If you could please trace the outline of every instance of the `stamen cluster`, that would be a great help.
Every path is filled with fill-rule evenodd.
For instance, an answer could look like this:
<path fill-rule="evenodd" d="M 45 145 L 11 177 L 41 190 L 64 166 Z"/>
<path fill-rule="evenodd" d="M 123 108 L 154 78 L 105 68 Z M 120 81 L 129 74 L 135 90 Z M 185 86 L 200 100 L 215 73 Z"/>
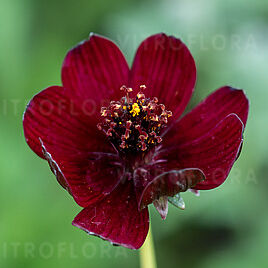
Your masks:
<path fill-rule="evenodd" d="M 144 84 L 140 86 L 140 91 L 135 98 L 130 98 L 128 94 L 132 92 L 132 89 L 125 86 L 123 86 L 119 89 L 125 92 L 125 96 L 118 101 L 111 101 L 108 107 L 101 107 L 101 115 L 103 118 L 102 122 L 97 125 L 98 129 L 103 131 L 118 150 L 125 152 L 130 151 L 134 152 L 145 151 L 154 146 L 161 143 L 162 139 L 160 136 L 160 131 L 167 126 L 168 118 L 173 115 L 171 111 L 167 111 L 164 105 L 158 103 L 158 99 L 155 97 L 152 99 L 146 98 L 143 92 L 146 88 Z"/>

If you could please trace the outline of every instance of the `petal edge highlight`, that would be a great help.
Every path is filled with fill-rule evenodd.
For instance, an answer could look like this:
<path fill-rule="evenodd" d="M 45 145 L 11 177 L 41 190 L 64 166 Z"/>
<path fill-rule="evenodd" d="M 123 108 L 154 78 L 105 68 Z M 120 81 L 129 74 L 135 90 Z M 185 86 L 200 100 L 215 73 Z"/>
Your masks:
<path fill-rule="evenodd" d="M 196 185 L 193 189 L 200 190 L 206 190 L 216 188 L 224 182 L 228 175 L 236 159 L 243 141 L 243 137 L 244 125 L 240 118 L 235 114 L 230 114 L 220 122 L 214 128 L 204 135 L 198 138 L 192 140 L 188 140 L 184 143 L 177 143 L 176 139 L 172 147 L 163 147 L 157 157 L 166 161 L 171 168 L 187 168 L 192 167 L 201 169 L 206 176 L 206 180 Z"/>
<path fill-rule="evenodd" d="M 145 241 L 149 228 L 149 215 L 147 207 L 141 211 L 138 210 L 137 202 L 135 197 L 135 193 L 133 187 L 130 183 L 118 185 L 120 186 L 104 199 L 95 205 L 83 209 L 75 218 L 72 224 L 92 235 L 97 236 L 114 244 L 123 246 L 132 249 L 139 249 Z"/>

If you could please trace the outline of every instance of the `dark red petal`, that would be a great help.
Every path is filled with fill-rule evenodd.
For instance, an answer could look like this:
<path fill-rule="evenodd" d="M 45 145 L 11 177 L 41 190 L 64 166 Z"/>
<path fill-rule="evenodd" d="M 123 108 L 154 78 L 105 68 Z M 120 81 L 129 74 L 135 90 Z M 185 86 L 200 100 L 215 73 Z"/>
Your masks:
<path fill-rule="evenodd" d="M 65 175 L 68 179 L 69 184 L 72 185 L 85 184 L 87 189 L 100 192 L 106 195 L 113 191 L 114 189 L 119 183 L 123 177 L 124 173 L 124 166 L 118 155 L 98 152 L 94 153 L 82 153 L 68 157 L 61 161 L 62 165 L 62 169 Z"/>
<path fill-rule="evenodd" d="M 172 36 L 168 36 L 164 34 L 158 34 L 150 37 L 143 41 L 137 51 L 133 64 L 131 72 L 131 85 L 135 91 L 141 85 L 145 84 L 147 88 L 145 91 L 146 96 L 151 97 L 157 97 L 167 108 L 167 109 L 172 111 L 174 116 L 170 119 L 175 119 L 179 117 L 184 110 L 192 94 L 196 79 L 196 69 L 193 57 L 192 56 L 188 49 L 182 41 Z"/>
<path fill-rule="evenodd" d="M 243 140 L 242 136 L 244 128 L 242 122 L 236 114 L 231 114 L 224 119 L 213 129 L 206 134 L 196 139 L 192 140 L 185 138 L 185 143 L 178 143 L 176 135 L 174 138 L 172 147 L 163 147 L 157 157 L 163 160 L 165 160 L 170 168 L 198 168 L 203 171 L 206 177 L 206 180 L 198 184 L 192 188 L 201 190 L 210 189 L 217 187 L 223 183 L 228 175 L 235 161 Z"/>
<path fill-rule="evenodd" d="M 174 170 L 170 170 L 166 172 L 157 171 L 153 167 L 148 169 L 142 168 L 136 169 L 134 175 L 134 181 L 136 189 L 136 193 L 139 206 L 139 208 L 143 208 L 163 196 L 173 196 L 178 193 L 183 192 L 190 188 L 194 187 L 197 183 L 205 179 L 205 177 L 202 171 L 198 169 L 189 168 L 189 169 Z"/>
<path fill-rule="evenodd" d="M 103 196 L 100 191 L 106 193 L 114 189 L 120 180 L 120 173 L 117 165 L 114 172 L 111 168 L 111 162 L 118 163 L 118 157 L 113 157 L 109 156 L 109 161 L 95 154 L 93 159 L 89 152 L 115 152 L 103 133 L 99 132 L 96 126 L 92 126 L 91 123 L 81 109 L 68 99 L 63 88 L 55 86 L 44 90 L 34 97 L 30 102 L 25 112 L 23 122 L 24 132 L 26 140 L 31 149 L 41 157 L 49 161 L 51 165 L 57 164 L 60 170 L 59 174 L 63 173 L 62 176 L 56 176 L 60 182 L 64 187 L 66 179 L 68 185 L 68 189 L 72 194 L 78 204 L 84 207 Z M 98 187 L 92 189 L 96 184 L 97 179 L 96 168 L 102 166 L 101 174 L 113 174 L 113 179 L 110 179 L 109 184 L 105 180 L 102 186 L 98 181 Z M 49 153 L 51 160 L 47 157 Z M 105 176 L 101 175 L 98 177 L 102 178 Z"/>
<path fill-rule="evenodd" d="M 52 171 L 60 185 L 69 192 L 80 206 L 84 206 L 95 203 L 100 200 L 104 198 L 104 194 L 100 192 L 94 191 L 89 189 L 88 185 L 86 185 L 85 180 L 80 178 L 84 178 L 79 174 L 80 170 L 78 172 L 74 173 L 71 177 L 69 172 L 68 175 L 68 181 L 66 178 L 61 168 L 58 163 L 54 160 L 52 156 L 47 150 L 41 139 L 40 140 L 41 145 L 42 143 L 42 148 L 45 159 L 47 160 Z M 66 166 L 68 167 L 69 167 L 69 163 L 66 163 L 66 165 L 64 163 L 62 166 L 65 172 Z M 77 182 L 73 181 L 75 177 L 79 179 L 78 180 Z"/>
<path fill-rule="evenodd" d="M 245 127 L 247 119 L 249 107 L 249 103 L 247 98 L 242 90 L 238 90 L 227 86 L 219 89 L 210 95 L 197 106 L 174 125 L 164 138 L 165 146 L 170 146 L 175 142 L 176 144 L 183 143 L 187 143 L 204 135 L 212 129 L 222 120 L 231 113 L 235 113 L 242 121 Z"/>
<path fill-rule="evenodd" d="M 60 154 L 73 153 L 89 151 L 100 151 L 115 152 L 102 133 L 98 130 L 96 125 L 92 126 L 90 121 L 80 108 L 67 98 L 65 90 L 61 87 L 57 86 L 53 86 L 42 91 L 34 97 L 29 103 L 24 114 L 23 123 L 25 137 L 28 144 L 35 153 L 44 158 L 39 138 L 41 138 L 44 143 L 49 149 L 50 152 L 56 152 Z"/>
<path fill-rule="evenodd" d="M 92 120 L 99 116 L 100 112 L 100 107 L 108 104 L 112 100 L 119 99 L 122 93 L 120 90 L 120 86 L 128 84 L 129 68 L 127 63 L 123 55 L 117 46 L 111 41 L 103 37 L 91 33 L 89 40 L 85 41 L 69 51 L 65 58 L 62 68 L 62 81 L 63 85 L 69 92 L 73 99 L 79 103 L 86 111 L 92 115 Z"/>
<path fill-rule="evenodd" d="M 146 208 L 139 212 L 133 186 L 130 182 L 126 184 L 120 184 L 116 190 L 114 191 L 104 199 L 95 205 L 83 209 L 75 218 L 73 222 L 73 225 L 83 230 L 92 235 L 95 235 L 112 243 L 133 249 L 137 249 L 141 247 L 144 242 L 148 232 L 149 224 L 149 218 L 148 209 Z"/>
<path fill-rule="evenodd" d="M 40 140 L 40 141 L 42 148 L 44 158 L 47 160 L 51 170 L 56 177 L 57 180 L 62 187 L 67 190 L 70 191 L 68 183 L 65 177 L 57 163 L 52 157 L 50 153 L 48 152 L 43 143 L 41 139 Z"/>

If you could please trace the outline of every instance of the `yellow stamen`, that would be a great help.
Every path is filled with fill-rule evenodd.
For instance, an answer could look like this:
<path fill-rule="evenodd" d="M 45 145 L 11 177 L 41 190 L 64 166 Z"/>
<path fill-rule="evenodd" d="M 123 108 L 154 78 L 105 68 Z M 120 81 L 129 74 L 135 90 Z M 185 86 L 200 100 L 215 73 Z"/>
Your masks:
<path fill-rule="evenodd" d="M 117 110 L 121 108 L 121 105 L 117 104 L 115 104 L 115 109 L 117 109 Z"/>
<path fill-rule="evenodd" d="M 140 111 L 139 105 L 136 103 L 135 102 L 132 106 L 132 110 L 129 112 L 133 114 L 131 115 L 134 117 L 137 115 L 139 115 Z"/>
<path fill-rule="evenodd" d="M 145 97 L 143 93 L 138 93 L 137 96 L 138 99 L 144 98 Z"/>
<path fill-rule="evenodd" d="M 105 116 L 103 117 L 107 116 L 107 110 L 102 110 L 101 112 L 101 116 Z"/>

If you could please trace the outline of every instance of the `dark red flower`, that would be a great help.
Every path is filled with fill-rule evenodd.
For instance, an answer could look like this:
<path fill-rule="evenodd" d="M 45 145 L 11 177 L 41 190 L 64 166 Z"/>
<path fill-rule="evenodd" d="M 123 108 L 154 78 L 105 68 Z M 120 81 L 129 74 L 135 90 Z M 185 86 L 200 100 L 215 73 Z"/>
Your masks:
<path fill-rule="evenodd" d="M 58 181 L 73 197 L 76 203 L 85 208 L 74 219 L 73 224 L 89 233 L 100 237 L 113 243 L 134 249 L 141 247 L 147 235 L 149 224 L 148 205 L 153 203 L 164 219 L 167 215 L 168 201 L 183 208 L 179 193 L 188 190 L 208 190 L 219 186 L 224 182 L 240 151 L 243 140 L 243 133 L 248 113 L 248 101 L 243 91 L 226 86 L 215 91 L 184 117 L 180 118 L 192 94 L 196 79 L 196 69 L 194 61 L 188 49 L 179 39 L 163 34 L 157 34 L 146 39 L 138 48 L 131 70 L 119 49 L 112 41 L 97 35 L 91 35 L 89 39 L 71 50 L 65 58 L 62 69 L 62 86 L 52 86 L 37 94 L 30 102 L 25 111 L 23 122 L 24 132 L 28 145 L 39 156 L 47 160 Z"/>

